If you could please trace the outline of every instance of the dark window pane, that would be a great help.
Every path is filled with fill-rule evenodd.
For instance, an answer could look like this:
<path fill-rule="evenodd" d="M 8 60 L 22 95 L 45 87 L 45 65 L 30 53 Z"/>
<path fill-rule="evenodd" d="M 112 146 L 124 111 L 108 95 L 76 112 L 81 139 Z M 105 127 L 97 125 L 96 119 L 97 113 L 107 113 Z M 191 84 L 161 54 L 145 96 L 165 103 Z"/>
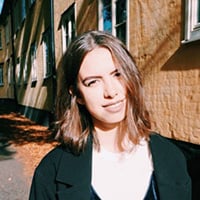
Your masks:
<path fill-rule="evenodd" d="M 126 0 L 118 0 L 116 3 L 116 23 L 118 24 L 123 22 L 126 21 L 126 14 L 127 16 L 126 11 Z"/>
<path fill-rule="evenodd" d="M 102 0 L 103 6 L 103 12 L 102 10 L 103 16 L 103 27 L 104 31 L 106 31 L 111 32 L 112 30 L 112 15 L 111 4 L 111 0 Z"/>
<path fill-rule="evenodd" d="M 0 64 L 0 86 L 2 86 L 4 82 L 3 79 L 3 64 Z"/>
<path fill-rule="evenodd" d="M 126 4 L 126 0 L 120 0 L 116 1 L 116 36 L 124 42 L 125 45 L 126 43 L 126 29 L 127 13 Z"/>
<path fill-rule="evenodd" d="M 117 37 L 121 40 L 122 40 L 123 43 L 126 44 L 126 23 L 122 23 L 121 25 L 116 28 Z"/>

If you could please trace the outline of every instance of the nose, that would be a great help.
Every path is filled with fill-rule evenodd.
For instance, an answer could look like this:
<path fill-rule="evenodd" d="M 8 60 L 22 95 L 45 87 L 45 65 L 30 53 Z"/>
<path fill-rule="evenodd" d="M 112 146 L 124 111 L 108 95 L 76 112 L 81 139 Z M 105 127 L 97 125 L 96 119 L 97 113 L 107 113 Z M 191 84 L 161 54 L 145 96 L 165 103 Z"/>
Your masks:
<path fill-rule="evenodd" d="M 118 94 L 117 89 L 116 83 L 113 83 L 115 82 L 111 80 L 107 80 L 104 84 L 104 97 L 107 98 L 113 98 Z"/>

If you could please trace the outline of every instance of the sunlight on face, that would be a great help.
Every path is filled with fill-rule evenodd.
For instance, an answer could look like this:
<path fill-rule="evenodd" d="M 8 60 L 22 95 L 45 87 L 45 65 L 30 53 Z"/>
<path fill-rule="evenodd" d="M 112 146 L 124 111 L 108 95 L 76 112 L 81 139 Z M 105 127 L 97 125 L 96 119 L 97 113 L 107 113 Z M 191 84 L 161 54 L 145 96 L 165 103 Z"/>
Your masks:
<path fill-rule="evenodd" d="M 119 72 L 114 63 L 111 55 L 110 51 L 105 48 L 96 48 L 87 54 L 82 62 L 78 76 L 78 86 L 81 97 L 78 100 L 79 103 L 86 106 L 87 109 L 91 115 L 95 126 L 104 127 L 116 126 L 125 118 L 126 104 L 126 93 L 120 72 Z"/>

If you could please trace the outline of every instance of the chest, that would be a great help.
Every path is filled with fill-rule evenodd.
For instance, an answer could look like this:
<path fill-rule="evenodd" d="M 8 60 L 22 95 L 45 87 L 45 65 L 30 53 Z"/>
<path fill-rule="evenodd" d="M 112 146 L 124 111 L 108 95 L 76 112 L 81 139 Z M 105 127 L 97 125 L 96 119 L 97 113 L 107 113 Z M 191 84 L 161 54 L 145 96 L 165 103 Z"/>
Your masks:
<path fill-rule="evenodd" d="M 149 186 L 151 176 L 153 170 L 151 158 L 147 145 L 142 145 L 132 151 L 128 153 L 124 153 L 120 154 L 114 153 L 109 152 L 104 149 L 101 150 L 101 152 L 95 152 L 93 149 L 92 164 L 92 185 L 99 196 L 103 199 L 135 199 L 143 199 Z"/>

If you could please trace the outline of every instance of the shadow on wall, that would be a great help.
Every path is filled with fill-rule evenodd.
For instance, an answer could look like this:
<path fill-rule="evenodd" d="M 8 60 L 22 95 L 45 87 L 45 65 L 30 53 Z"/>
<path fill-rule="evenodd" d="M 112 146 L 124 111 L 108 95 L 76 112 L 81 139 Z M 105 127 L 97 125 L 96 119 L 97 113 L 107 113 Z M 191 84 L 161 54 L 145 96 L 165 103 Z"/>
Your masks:
<path fill-rule="evenodd" d="M 200 41 L 195 41 L 197 42 L 192 42 L 187 44 L 183 44 L 165 64 L 165 65 L 160 69 L 164 71 L 173 70 L 187 70 L 196 69 L 200 69 Z"/>

